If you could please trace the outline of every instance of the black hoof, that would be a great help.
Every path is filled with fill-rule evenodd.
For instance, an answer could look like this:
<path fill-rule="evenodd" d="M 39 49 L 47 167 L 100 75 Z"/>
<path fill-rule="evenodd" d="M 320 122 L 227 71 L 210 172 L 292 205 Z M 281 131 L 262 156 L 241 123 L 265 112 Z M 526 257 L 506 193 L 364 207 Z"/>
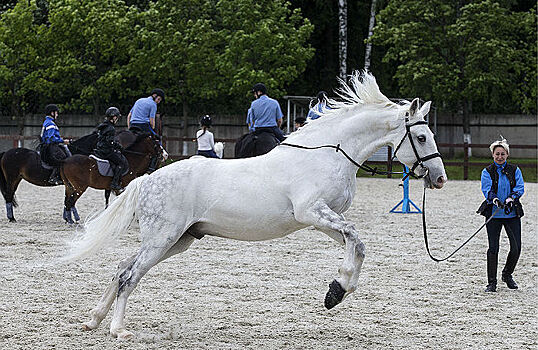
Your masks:
<path fill-rule="evenodd" d="M 16 222 L 16 219 L 14 218 L 9 218 L 9 222 Z"/>
<path fill-rule="evenodd" d="M 342 287 L 340 283 L 335 280 L 329 285 L 329 290 L 326 295 L 324 304 L 327 309 L 331 309 L 332 308 L 341 302 L 346 292 Z"/>

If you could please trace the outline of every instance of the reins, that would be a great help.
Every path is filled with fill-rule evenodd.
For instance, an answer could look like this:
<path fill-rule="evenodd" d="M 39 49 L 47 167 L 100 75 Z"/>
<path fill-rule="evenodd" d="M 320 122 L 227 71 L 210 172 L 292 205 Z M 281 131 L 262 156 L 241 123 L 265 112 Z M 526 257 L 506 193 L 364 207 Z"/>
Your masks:
<path fill-rule="evenodd" d="M 426 188 L 424 188 L 422 203 L 422 216 L 423 232 L 426 249 L 429 256 L 433 260 L 437 262 L 441 262 L 446 260 L 451 257 L 462 248 L 473 238 L 481 231 L 483 227 L 487 225 L 493 218 L 496 213 L 500 210 L 499 206 L 486 221 L 462 244 L 454 251 L 449 255 L 442 259 L 439 259 L 432 256 L 429 246 L 428 241 L 426 224 L 425 213 L 425 198 Z"/>
<path fill-rule="evenodd" d="M 356 161 L 343 150 L 340 146 L 340 144 L 334 145 L 325 145 L 309 147 L 300 145 L 292 144 L 285 142 L 279 143 L 279 145 L 292 147 L 302 149 L 312 150 L 326 148 L 330 148 L 335 149 L 336 153 L 341 152 L 352 164 L 356 166 L 362 170 L 369 172 L 372 176 L 375 175 L 403 174 L 405 172 L 397 172 L 381 171 L 377 170 L 377 166 L 373 168 L 367 165 L 360 164 Z M 413 174 L 409 175 L 415 178 L 419 178 L 417 175 Z"/>

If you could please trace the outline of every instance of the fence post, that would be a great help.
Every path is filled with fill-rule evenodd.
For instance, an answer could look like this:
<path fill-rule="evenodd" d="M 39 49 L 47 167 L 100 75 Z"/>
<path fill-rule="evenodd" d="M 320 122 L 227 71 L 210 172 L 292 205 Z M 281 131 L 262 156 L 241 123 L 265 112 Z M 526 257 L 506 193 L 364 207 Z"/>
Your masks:
<path fill-rule="evenodd" d="M 393 176 L 391 175 L 392 169 L 392 150 L 391 146 L 388 146 L 387 149 L 387 169 L 388 175 L 387 173 L 387 178 L 391 178 Z"/>
<path fill-rule="evenodd" d="M 469 145 L 466 140 L 464 143 L 463 141 L 463 179 L 465 180 L 469 179 Z"/>

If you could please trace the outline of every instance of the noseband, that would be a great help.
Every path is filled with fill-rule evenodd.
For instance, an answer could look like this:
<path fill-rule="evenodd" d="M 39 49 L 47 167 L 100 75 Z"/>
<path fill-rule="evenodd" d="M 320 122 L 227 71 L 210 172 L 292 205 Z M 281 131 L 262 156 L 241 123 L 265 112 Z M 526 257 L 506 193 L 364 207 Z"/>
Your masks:
<path fill-rule="evenodd" d="M 414 123 L 410 124 L 408 118 L 405 118 L 405 122 L 406 132 L 396 148 L 391 161 L 394 161 L 397 153 L 405 139 L 409 136 L 409 140 L 413 151 L 416 158 L 416 160 L 412 167 L 402 180 L 406 179 L 408 175 L 416 178 L 423 178 L 428 174 L 428 170 L 423 163 L 428 160 L 438 157 L 442 157 L 440 153 L 436 152 L 423 157 L 420 157 L 410 132 L 411 127 L 418 125 L 428 125 L 428 121 L 418 121 Z M 424 174 L 420 176 L 415 173 L 414 171 L 419 165 L 426 170 Z"/>

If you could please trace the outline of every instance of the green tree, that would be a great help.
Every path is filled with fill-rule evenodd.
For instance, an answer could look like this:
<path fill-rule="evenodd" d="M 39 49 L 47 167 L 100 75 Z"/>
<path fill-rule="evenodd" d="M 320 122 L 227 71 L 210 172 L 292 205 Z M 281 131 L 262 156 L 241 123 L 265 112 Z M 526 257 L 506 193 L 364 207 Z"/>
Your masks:
<path fill-rule="evenodd" d="M 255 82 L 264 81 L 271 90 L 273 95 L 278 97 L 284 95 L 286 86 L 304 71 L 314 51 L 305 43 L 313 28 L 309 21 L 302 18 L 299 10 L 289 10 L 289 3 L 282 0 L 255 1 L 251 0 L 162 0 L 157 3 L 151 4 L 149 10 L 141 14 L 141 20 L 137 30 L 136 49 L 133 53 L 130 67 L 134 74 L 153 86 L 159 85 L 166 88 L 172 102 L 189 102 L 205 100 L 222 96 L 236 100 L 246 101 L 247 93 Z M 141 82 L 141 88 L 146 90 L 150 87 Z"/>
<path fill-rule="evenodd" d="M 131 39 L 136 13 L 135 8 L 128 8 L 122 0 L 112 0 L 104 2 L 99 0 L 80 1 L 76 0 L 52 0 L 50 4 L 49 20 L 50 26 L 47 36 L 50 55 L 47 60 L 47 76 L 54 84 L 50 91 L 51 94 L 63 96 L 66 102 L 65 107 L 69 109 L 92 111 L 97 114 L 102 103 L 121 98 L 126 96 L 125 86 L 127 82 L 127 72 L 124 66 L 129 62 L 132 43 Z"/>
<path fill-rule="evenodd" d="M 8 105 L 11 115 L 19 119 L 20 124 L 25 111 L 38 99 L 38 93 L 47 88 L 48 84 L 43 77 L 44 64 L 43 59 L 44 54 L 41 44 L 41 38 L 46 28 L 34 23 L 34 13 L 36 6 L 34 1 L 20 0 L 13 9 L 8 10 L 1 15 L 0 26 L 0 94 L 3 104 Z"/>
<path fill-rule="evenodd" d="M 464 133 L 470 133 L 469 114 L 472 109 L 486 111 L 506 111 L 516 103 L 520 110 L 528 111 L 529 99 L 536 100 L 536 64 L 528 64 L 535 59 L 536 47 L 535 38 L 536 18 L 535 11 L 514 12 L 490 0 L 448 2 L 439 0 L 394 0 L 378 15 L 373 37 L 374 43 L 388 46 L 384 61 L 397 63 L 396 77 L 399 82 L 401 93 L 407 96 L 419 96 L 437 101 L 437 103 L 454 111 L 462 111 L 464 123 Z M 526 98 L 515 98 L 522 95 Z"/>

